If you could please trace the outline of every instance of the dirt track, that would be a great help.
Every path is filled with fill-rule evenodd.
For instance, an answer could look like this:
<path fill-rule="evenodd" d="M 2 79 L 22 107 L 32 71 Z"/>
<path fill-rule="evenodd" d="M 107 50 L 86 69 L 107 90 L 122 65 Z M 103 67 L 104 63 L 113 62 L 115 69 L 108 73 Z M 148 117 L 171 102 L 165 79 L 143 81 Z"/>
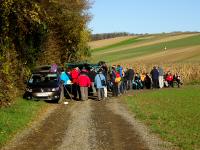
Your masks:
<path fill-rule="evenodd" d="M 117 99 L 110 99 L 103 101 L 98 101 L 90 100 L 82 102 L 72 102 L 68 105 L 56 105 L 56 108 L 51 111 L 46 118 L 42 120 L 36 125 L 26 134 L 14 140 L 10 145 L 2 149 L 11 150 L 91 150 L 145 150 L 152 149 L 157 150 L 164 149 L 159 147 L 164 143 L 160 143 L 158 139 L 152 137 L 147 134 L 144 128 L 138 127 L 138 125 L 131 114 L 127 110 L 125 106 L 121 102 L 121 100 Z"/>

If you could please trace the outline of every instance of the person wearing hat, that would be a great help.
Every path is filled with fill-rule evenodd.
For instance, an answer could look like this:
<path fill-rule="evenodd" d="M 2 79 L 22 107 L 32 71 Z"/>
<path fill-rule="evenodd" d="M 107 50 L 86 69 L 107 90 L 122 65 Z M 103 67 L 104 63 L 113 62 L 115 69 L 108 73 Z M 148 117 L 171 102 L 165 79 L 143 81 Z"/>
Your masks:
<path fill-rule="evenodd" d="M 102 72 L 102 69 L 99 69 L 99 70 L 96 76 L 95 75 L 95 79 L 94 82 L 95 80 L 95 85 L 97 89 L 98 96 L 98 100 L 105 99 L 104 90 L 104 89 L 106 86 L 106 79 Z"/>

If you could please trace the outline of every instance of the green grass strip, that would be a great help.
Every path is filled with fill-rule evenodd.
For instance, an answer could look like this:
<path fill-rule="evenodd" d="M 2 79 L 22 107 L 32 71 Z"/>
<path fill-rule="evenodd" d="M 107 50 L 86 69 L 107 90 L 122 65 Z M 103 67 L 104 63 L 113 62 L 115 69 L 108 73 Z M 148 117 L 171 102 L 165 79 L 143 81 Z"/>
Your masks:
<path fill-rule="evenodd" d="M 108 53 L 106 54 L 95 55 L 95 52 L 93 55 L 93 59 L 97 61 L 103 58 L 105 58 L 102 60 L 105 60 L 107 62 L 113 62 L 126 59 L 132 58 L 144 55 L 151 54 L 157 52 L 163 51 L 165 46 L 167 47 L 167 51 L 168 50 L 176 48 L 187 47 L 191 46 L 200 45 L 200 35 L 196 35 L 198 36 L 194 36 L 182 39 L 166 42 L 164 42 L 157 44 L 135 48 L 124 50 L 121 53 L 120 51 Z"/>
<path fill-rule="evenodd" d="M 200 85 L 191 85 L 181 88 L 175 88 L 159 90 L 151 90 L 137 93 L 133 96 L 127 97 L 126 102 L 131 110 L 136 114 L 136 117 L 140 119 L 149 126 L 152 131 L 159 134 L 164 139 L 171 142 L 175 145 L 180 147 L 181 149 L 188 150 L 195 150 L 200 149 L 200 107 Z"/>
<path fill-rule="evenodd" d="M 124 46 L 135 43 L 141 41 L 145 40 L 144 39 L 138 38 L 132 38 L 119 42 L 118 43 L 106 46 L 94 49 L 92 49 L 92 52 L 106 51 L 106 50 L 119 47 Z"/>
<path fill-rule="evenodd" d="M 34 117 L 36 117 L 39 111 L 40 110 L 47 105 L 43 102 L 39 101 L 40 102 L 33 101 L 29 101 L 21 99 L 20 99 L 18 100 L 17 100 L 15 104 L 14 103 L 11 107 L 5 108 L 1 108 L 0 111 L 0 148 L 8 141 L 12 138 L 12 136 L 18 132 L 26 127 L 30 121 L 32 121 Z"/>

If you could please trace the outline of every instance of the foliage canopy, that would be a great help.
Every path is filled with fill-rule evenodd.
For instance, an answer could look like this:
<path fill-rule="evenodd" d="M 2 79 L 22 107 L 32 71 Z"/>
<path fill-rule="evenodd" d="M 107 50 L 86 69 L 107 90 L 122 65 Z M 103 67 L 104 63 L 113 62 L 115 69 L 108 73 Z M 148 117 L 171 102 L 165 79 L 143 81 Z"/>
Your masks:
<path fill-rule="evenodd" d="M 44 64 L 56 63 L 61 64 L 67 61 L 74 61 L 86 59 L 90 56 L 90 51 L 87 43 L 90 37 L 90 33 L 86 25 L 90 18 L 87 12 L 90 5 L 89 1 L 85 0 L 19 0 L 4 0 L 0 2 L 0 92 L 0 102 L 4 104 L 8 103 L 17 92 L 18 87 L 23 87 L 24 80 L 27 78 L 31 68 L 38 64 Z"/>

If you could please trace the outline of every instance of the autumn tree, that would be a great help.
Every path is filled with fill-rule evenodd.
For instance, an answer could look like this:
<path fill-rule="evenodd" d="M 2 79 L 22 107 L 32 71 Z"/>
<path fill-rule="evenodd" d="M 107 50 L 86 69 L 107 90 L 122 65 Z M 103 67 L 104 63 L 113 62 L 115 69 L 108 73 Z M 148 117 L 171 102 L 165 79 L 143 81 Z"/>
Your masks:
<path fill-rule="evenodd" d="M 47 63 L 52 64 L 50 63 L 55 63 L 62 64 L 65 62 L 74 62 L 87 59 L 91 55 L 87 42 L 89 41 L 90 33 L 86 26 L 88 21 L 89 21 L 90 17 L 87 12 L 90 5 L 88 0 L 61 0 L 47 1 L 43 0 L 41 2 L 48 15 L 50 19 L 48 23 L 48 35 L 45 43 L 44 44 L 44 52 L 41 56 L 39 60 L 40 64 Z"/>
<path fill-rule="evenodd" d="M 2 0 L 0 3 L 0 103 L 8 103 L 17 92 L 19 88 L 23 87 L 23 81 L 28 75 L 30 71 L 35 65 L 56 63 L 61 64 L 68 61 L 74 62 L 87 59 L 90 55 L 90 51 L 87 43 L 91 34 L 87 28 L 87 23 L 90 18 L 87 12 L 90 5 L 88 0 Z"/>
<path fill-rule="evenodd" d="M 29 68 L 35 64 L 37 55 L 38 55 L 42 41 L 43 36 L 45 31 L 45 22 L 43 22 L 43 18 L 45 18 L 45 14 L 42 11 L 38 3 L 31 0 L 5 0 L 0 2 L 0 59 L 1 63 L 0 74 L 1 78 L 0 79 L 0 84 L 1 91 L 0 98 L 1 102 L 7 101 L 12 98 L 13 93 L 17 93 L 17 92 L 15 87 L 21 85 L 26 69 L 29 70 Z"/>

